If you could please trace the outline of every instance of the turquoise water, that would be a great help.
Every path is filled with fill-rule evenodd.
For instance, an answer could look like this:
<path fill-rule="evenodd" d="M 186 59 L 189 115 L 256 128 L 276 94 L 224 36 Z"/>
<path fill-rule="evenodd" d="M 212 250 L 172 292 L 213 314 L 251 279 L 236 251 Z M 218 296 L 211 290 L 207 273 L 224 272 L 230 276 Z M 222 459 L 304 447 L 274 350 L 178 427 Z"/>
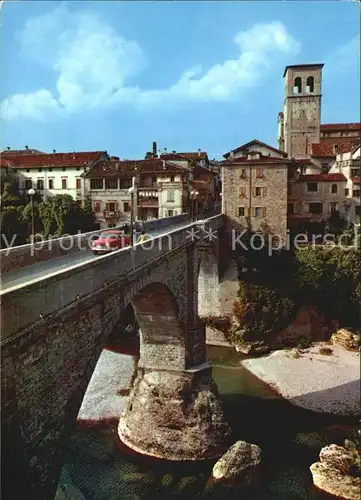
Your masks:
<path fill-rule="evenodd" d="M 314 431 L 332 422 L 327 418 L 293 407 L 283 400 L 265 384 L 257 379 L 240 365 L 240 357 L 233 349 L 220 347 L 208 347 L 208 357 L 213 363 L 213 375 L 225 404 L 226 414 L 234 432 L 234 439 L 243 439 L 257 444 L 262 448 L 264 463 L 264 476 L 262 484 L 258 489 L 247 491 L 233 484 L 215 483 L 210 477 L 214 462 L 177 463 L 141 457 L 125 449 L 118 441 L 116 425 L 106 424 L 91 428 L 79 427 L 72 437 L 69 452 L 64 463 L 59 484 L 68 488 L 70 484 L 73 492 L 67 496 L 58 491 L 57 500 L 74 499 L 96 500 L 181 499 L 224 499 L 225 494 L 234 499 L 265 500 L 322 500 L 328 497 L 313 489 L 309 465 L 317 460 L 318 450 L 296 448 L 293 443 L 296 433 Z"/>

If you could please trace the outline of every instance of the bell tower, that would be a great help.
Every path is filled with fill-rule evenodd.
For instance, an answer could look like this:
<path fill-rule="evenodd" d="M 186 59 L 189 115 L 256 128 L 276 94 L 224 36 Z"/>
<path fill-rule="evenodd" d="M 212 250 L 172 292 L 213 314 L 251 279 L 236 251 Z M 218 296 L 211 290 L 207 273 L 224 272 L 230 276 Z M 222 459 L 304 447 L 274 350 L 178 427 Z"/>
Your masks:
<path fill-rule="evenodd" d="M 283 74 L 285 93 L 283 113 L 279 113 L 279 144 L 289 157 L 300 158 L 305 158 L 310 157 L 312 150 L 312 144 L 320 142 L 321 99 L 322 71 L 324 64 L 307 64 L 301 65 L 287 66 Z"/>

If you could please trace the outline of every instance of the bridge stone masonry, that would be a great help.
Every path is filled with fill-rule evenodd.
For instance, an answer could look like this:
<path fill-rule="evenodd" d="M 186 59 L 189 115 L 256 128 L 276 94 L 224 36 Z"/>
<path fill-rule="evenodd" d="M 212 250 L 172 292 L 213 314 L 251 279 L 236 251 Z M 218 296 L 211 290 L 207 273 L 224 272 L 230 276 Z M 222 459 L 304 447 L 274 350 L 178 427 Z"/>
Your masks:
<path fill-rule="evenodd" d="M 222 214 L 204 220 L 204 231 L 200 222 L 119 251 L 50 275 L 33 283 L 2 292 L 2 355 L 1 359 L 3 499 L 30 498 L 49 500 L 54 498 L 62 462 L 87 387 L 101 351 L 127 305 L 131 303 L 141 330 L 140 355 L 136 378 L 118 427 L 119 438 L 129 447 L 143 454 L 173 460 L 199 460 L 219 457 L 229 445 L 230 432 L 206 356 L 204 325 L 198 315 L 198 287 L 206 289 L 215 306 L 218 294 L 210 289 L 218 284 L 218 277 L 206 273 L 217 273 L 215 263 L 222 258 L 220 241 L 225 222 Z M 200 232 L 192 237 L 192 227 Z M 206 234 L 218 235 L 217 239 Z"/>

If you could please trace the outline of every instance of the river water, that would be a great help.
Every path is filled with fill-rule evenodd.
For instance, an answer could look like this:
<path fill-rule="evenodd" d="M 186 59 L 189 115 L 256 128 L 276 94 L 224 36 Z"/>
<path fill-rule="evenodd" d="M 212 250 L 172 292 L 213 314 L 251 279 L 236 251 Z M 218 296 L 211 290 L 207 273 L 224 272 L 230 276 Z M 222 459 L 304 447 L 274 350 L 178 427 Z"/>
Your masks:
<path fill-rule="evenodd" d="M 130 343 L 122 341 L 104 350 L 90 383 L 81 409 L 79 413 L 77 430 L 72 437 L 69 451 L 63 465 L 56 500 L 136 500 L 145 499 L 166 500 L 174 498 L 181 499 L 223 499 L 226 494 L 232 499 L 267 500 L 318 500 L 330 498 L 313 489 L 309 465 L 317 460 L 318 450 L 297 447 L 294 443 L 295 434 L 302 432 L 313 432 L 330 423 L 340 423 L 340 419 L 330 419 L 292 406 L 280 398 L 276 393 L 241 366 L 239 356 L 232 348 L 208 346 L 208 357 L 213 365 L 213 375 L 225 404 L 226 414 L 234 432 L 234 439 L 241 439 L 258 444 L 262 449 L 264 464 L 264 478 L 260 487 L 248 492 L 235 485 L 216 483 L 210 478 L 214 462 L 180 463 L 151 459 L 134 454 L 121 445 L 117 438 L 117 421 L 126 400 L 127 388 L 130 382 L 137 350 L 137 338 Z"/>

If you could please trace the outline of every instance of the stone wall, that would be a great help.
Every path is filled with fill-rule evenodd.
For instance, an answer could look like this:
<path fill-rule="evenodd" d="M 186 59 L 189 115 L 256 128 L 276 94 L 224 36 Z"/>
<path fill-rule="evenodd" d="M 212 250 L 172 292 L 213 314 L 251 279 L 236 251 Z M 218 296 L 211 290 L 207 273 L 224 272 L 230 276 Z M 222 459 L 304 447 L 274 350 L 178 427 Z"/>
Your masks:
<path fill-rule="evenodd" d="M 287 228 L 287 164 L 257 164 L 262 170 L 263 178 L 256 178 L 256 167 L 248 164 L 235 163 L 229 166 L 223 166 L 223 211 L 228 217 L 231 227 L 237 231 L 238 233 L 250 226 L 252 232 L 261 231 L 267 231 L 279 235 L 285 239 Z M 254 211 L 255 207 L 260 207 L 264 210 L 261 216 L 254 216 Z M 256 187 L 261 189 L 261 196 L 256 196 L 254 191 Z M 244 215 L 239 214 L 240 208 L 244 208 Z M 242 177 L 242 171 L 245 171 L 245 178 Z"/>
<path fill-rule="evenodd" d="M 63 237 L 44 241 L 37 244 L 28 244 L 6 249 L 0 250 L 0 258 L 1 272 L 6 272 L 16 268 L 28 266 L 38 262 L 49 260 L 64 255 L 89 249 L 92 241 L 98 237 L 101 231 L 94 231 L 77 235 Z M 144 222 L 140 226 L 146 231 L 161 230 L 183 222 L 186 224 L 189 219 L 187 214 L 149 221 Z"/>

